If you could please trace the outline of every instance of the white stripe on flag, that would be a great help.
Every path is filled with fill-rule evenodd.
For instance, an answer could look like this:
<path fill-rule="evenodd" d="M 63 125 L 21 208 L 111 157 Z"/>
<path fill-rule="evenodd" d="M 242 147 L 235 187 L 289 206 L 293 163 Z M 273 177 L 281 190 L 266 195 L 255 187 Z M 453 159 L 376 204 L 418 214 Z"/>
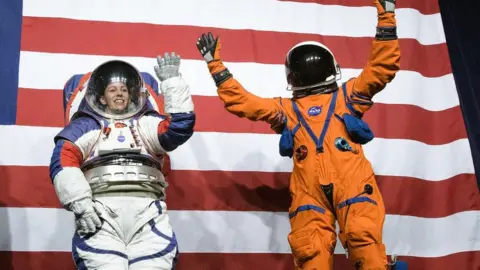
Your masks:
<path fill-rule="evenodd" d="M 19 86 L 23 88 L 44 89 L 63 89 L 65 82 L 75 74 L 83 74 L 91 71 L 106 60 L 121 59 L 131 63 L 143 72 L 147 72 L 154 76 L 153 66 L 157 64 L 155 58 L 82 55 L 68 54 L 28 52 L 22 51 L 20 59 Z M 375 96 L 373 100 L 378 103 L 395 104 L 407 104 L 419 106 L 427 110 L 436 111 L 445 110 L 459 105 L 458 96 L 452 74 L 434 78 L 424 77 L 416 72 L 400 70 L 393 81 L 381 92 Z M 262 97 L 273 97 L 277 96 L 290 97 L 292 93 L 285 90 L 286 82 L 284 66 L 280 65 L 248 63 L 233 63 L 225 62 L 227 66 L 232 73 L 247 90 Z M 182 59 L 181 69 L 182 75 L 191 86 L 192 95 L 217 96 L 216 88 L 204 61 Z M 362 71 L 359 69 L 342 69 L 342 82 L 358 74 Z M 38 68 L 38 63 L 42 63 L 42 68 Z"/>
<path fill-rule="evenodd" d="M 267 31 L 289 32 L 318 34 L 332 36 L 371 37 L 375 35 L 377 20 L 377 10 L 373 5 L 365 7 L 351 7 L 336 5 L 325 5 L 265 0 L 241 0 L 233 1 L 211 0 L 206 1 L 190 0 L 138 0 L 134 3 L 127 0 L 114 0 L 102 1 L 86 0 L 82 1 L 64 0 L 47 0 L 43 1 L 29 0 L 23 0 L 23 16 L 67 18 L 85 20 L 119 22 L 132 22 L 169 25 L 187 25 L 231 29 L 249 29 Z M 424 15 L 413 9 L 407 9 L 397 8 L 396 13 L 399 38 L 417 39 L 421 44 L 427 45 L 445 43 L 445 37 L 440 14 Z"/>
<path fill-rule="evenodd" d="M 291 253 L 286 236 L 290 230 L 287 213 L 271 212 L 213 211 L 169 211 L 173 226 L 183 253 L 203 252 L 222 253 Z M 476 227 L 479 211 L 469 211 L 459 213 L 443 218 L 420 218 L 407 216 L 387 215 L 384 228 L 384 241 L 387 247 L 387 252 L 403 256 L 432 257 L 437 257 L 465 251 L 473 251 L 480 250 L 480 241 L 474 241 L 478 237 Z M 74 228 L 73 215 L 63 209 L 33 208 L 0 208 L 0 216 L 3 217 L 0 227 L 1 250 L 18 251 L 71 251 L 71 239 Z M 338 240 L 335 254 L 345 253 Z M 452 233 L 451 228 L 463 233 Z"/>
<path fill-rule="evenodd" d="M 241 171 L 290 172 L 292 168 L 292 161 L 288 158 L 281 157 L 278 152 L 279 135 L 273 134 L 251 134 L 200 132 L 196 132 L 188 142 L 171 152 L 172 164 L 172 169 L 179 170 L 208 170 Z M 440 181 L 464 173 L 474 173 L 473 162 L 469 152 L 469 144 L 467 139 L 462 139 L 443 145 L 427 145 L 416 141 L 397 139 L 375 139 L 363 147 L 367 157 L 372 164 L 377 175 L 388 175 L 413 177 L 433 181 Z M 0 126 L 0 149 L 4 149 L 0 154 L 0 164 L 5 165 L 32 166 L 48 166 L 54 145 L 53 138 L 62 129 L 58 128 L 32 127 L 28 126 Z"/>

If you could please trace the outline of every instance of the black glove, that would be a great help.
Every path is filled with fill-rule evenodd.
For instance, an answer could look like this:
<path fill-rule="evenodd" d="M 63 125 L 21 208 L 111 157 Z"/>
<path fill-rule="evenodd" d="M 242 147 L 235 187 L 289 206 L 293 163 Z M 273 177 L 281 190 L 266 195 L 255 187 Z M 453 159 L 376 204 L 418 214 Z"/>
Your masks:
<path fill-rule="evenodd" d="M 377 8 L 377 13 L 380 15 L 386 13 L 394 13 L 395 9 L 396 0 L 373 0 L 374 3 Z"/>
<path fill-rule="evenodd" d="M 221 61 L 220 57 L 220 53 L 221 45 L 219 37 L 214 38 L 212 33 L 209 32 L 208 34 L 202 34 L 198 39 L 197 43 L 197 47 L 207 63 L 207 64 L 216 61 Z M 220 69 L 211 68 L 209 64 L 210 71 L 213 79 L 217 87 L 221 84 L 227 80 L 233 76 L 229 71 L 229 70 L 221 65 Z"/>
<path fill-rule="evenodd" d="M 391 14 L 395 14 L 395 8 L 396 0 L 373 0 L 373 2 L 377 8 L 377 12 L 379 21 L 377 28 L 376 39 L 385 41 L 394 40 L 398 39 L 395 22 L 391 17 Z M 390 19 L 387 18 L 387 16 L 390 12 Z"/>
<path fill-rule="evenodd" d="M 220 50 L 221 46 L 220 42 L 219 37 L 214 38 L 212 33 L 210 31 L 207 35 L 207 33 L 202 34 L 198 39 L 196 44 L 198 49 L 204 58 L 207 63 L 220 60 Z"/>

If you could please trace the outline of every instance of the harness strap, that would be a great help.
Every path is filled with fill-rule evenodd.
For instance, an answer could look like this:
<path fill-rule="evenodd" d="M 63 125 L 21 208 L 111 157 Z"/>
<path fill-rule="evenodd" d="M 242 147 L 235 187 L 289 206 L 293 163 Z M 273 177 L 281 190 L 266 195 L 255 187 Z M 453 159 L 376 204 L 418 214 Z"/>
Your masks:
<path fill-rule="evenodd" d="M 332 98 L 328 111 L 326 120 L 319 138 L 316 137 L 313 131 L 308 124 L 304 118 L 301 114 L 295 101 L 292 100 L 292 103 L 293 109 L 298 119 L 298 120 L 301 124 L 307 131 L 312 140 L 315 142 L 317 152 L 322 153 L 324 152 L 323 146 L 323 142 L 330 123 L 331 118 L 334 111 L 335 110 L 336 102 L 338 91 L 335 91 Z"/>

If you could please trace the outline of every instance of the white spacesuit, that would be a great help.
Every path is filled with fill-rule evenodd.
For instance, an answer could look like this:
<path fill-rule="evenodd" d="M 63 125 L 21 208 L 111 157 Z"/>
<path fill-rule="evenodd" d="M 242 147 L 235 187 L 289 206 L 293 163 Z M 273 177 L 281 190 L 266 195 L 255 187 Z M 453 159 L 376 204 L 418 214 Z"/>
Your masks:
<path fill-rule="evenodd" d="M 78 109 L 72 116 L 70 121 L 55 138 L 55 146 L 51 160 L 50 173 L 57 195 L 63 207 L 75 214 L 76 230 L 72 242 L 72 252 L 77 269 L 119 270 L 124 269 L 174 269 L 178 254 L 178 247 L 175 235 L 171 226 L 165 202 L 165 190 L 167 183 L 162 172 L 163 156 L 184 143 L 192 136 L 195 119 L 194 108 L 189 88 L 179 73 L 180 57 L 166 54 L 164 58 L 158 57 L 159 66 L 155 67 L 156 73 L 161 82 L 160 89 L 164 97 L 165 111 L 169 116 L 160 114 L 154 107 L 141 74 L 131 65 L 122 61 L 110 61 L 102 64 L 91 73 L 77 97 L 83 96 L 78 104 Z"/>

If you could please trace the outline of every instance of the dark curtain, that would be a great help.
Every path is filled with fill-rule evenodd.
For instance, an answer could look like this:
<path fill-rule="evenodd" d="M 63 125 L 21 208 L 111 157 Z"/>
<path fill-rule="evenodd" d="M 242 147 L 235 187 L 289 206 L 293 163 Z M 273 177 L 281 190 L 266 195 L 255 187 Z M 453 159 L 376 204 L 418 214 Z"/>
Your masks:
<path fill-rule="evenodd" d="M 480 33 L 480 2 L 477 0 L 439 0 L 440 11 L 446 38 L 450 60 L 463 116 L 466 127 L 473 159 L 476 175 L 477 185 L 480 191 Z"/>

